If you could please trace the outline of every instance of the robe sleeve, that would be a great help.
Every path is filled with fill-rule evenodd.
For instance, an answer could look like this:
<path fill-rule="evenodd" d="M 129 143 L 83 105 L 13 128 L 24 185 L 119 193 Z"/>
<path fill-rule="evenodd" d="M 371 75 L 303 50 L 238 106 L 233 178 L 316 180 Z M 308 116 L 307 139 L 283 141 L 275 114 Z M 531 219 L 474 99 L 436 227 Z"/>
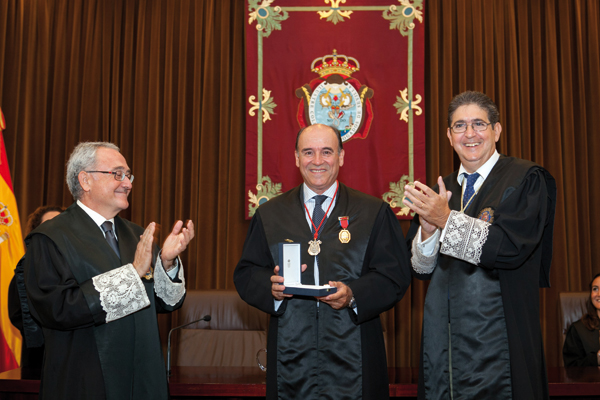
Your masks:
<path fill-rule="evenodd" d="M 501 202 L 496 211 L 497 218 L 488 228 L 487 239 L 483 245 L 481 252 L 480 265 L 485 268 L 510 269 L 516 269 L 523 265 L 538 248 L 541 244 L 546 230 L 552 230 L 554 211 L 553 199 L 549 191 L 543 170 L 536 170 L 528 175 L 520 186 L 510 193 L 504 193 L 505 199 Z M 551 247 L 547 251 L 551 253 Z"/>
<path fill-rule="evenodd" d="M 17 289 L 16 280 L 14 276 L 10 282 L 8 294 L 8 304 L 9 318 L 12 324 L 23 334 L 23 320 L 19 297 Z"/>
<path fill-rule="evenodd" d="M 597 356 L 595 352 L 587 352 L 585 348 L 582 340 L 574 324 L 571 324 L 567 332 L 563 348 L 563 358 L 565 367 L 575 366 L 579 367 L 584 366 L 598 366 Z"/>
<path fill-rule="evenodd" d="M 113 321 L 145 308 L 150 304 L 144 286 L 131 263 L 99 275 L 80 283 L 76 279 L 61 253 L 50 239 L 44 235 L 34 235 L 29 244 L 24 268 L 27 296 L 32 306 L 31 313 L 42 325 L 51 329 L 64 330 L 78 329 Z"/>
<path fill-rule="evenodd" d="M 95 308 L 97 315 L 92 314 L 84 293 L 86 289 L 91 293 L 97 293 L 93 301 L 100 305 L 100 294 L 93 289 L 93 284 L 91 280 L 79 285 L 66 262 L 52 241 L 44 235 L 34 235 L 29 243 L 24 268 L 25 285 L 32 315 L 43 325 L 51 329 L 68 330 L 83 328 L 93 326 L 97 321 L 106 320 L 106 312 L 100 307 Z"/>
<path fill-rule="evenodd" d="M 154 287 L 156 295 L 158 308 L 160 312 L 170 312 L 180 307 L 183 302 L 186 292 L 183 265 L 179 257 L 177 258 L 178 266 L 178 273 L 176 279 L 171 279 L 163 267 L 160 256 L 156 256 L 154 275 L 155 283 Z"/>
<path fill-rule="evenodd" d="M 411 266 L 412 264 L 411 275 L 420 280 L 430 280 L 436 265 L 439 252 L 439 244 L 437 245 L 433 255 L 429 256 L 424 256 L 419 245 L 416 243 L 420 225 L 419 215 L 417 213 L 412 221 L 407 234 L 405 242 L 408 250 L 411 254 Z M 436 185 L 433 189 L 438 190 Z"/>
<path fill-rule="evenodd" d="M 545 176 L 543 170 L 535 170 L 529 174 L 517 188 L 508 188 L 502 194 L 503 198 L 494 213 L 494 223 L 489 223 L 456 211 L 452 211 L 448 220 L 445 234 L 440 249 L 440 253 L 489 269 L 516 269 L 523 265 L 538 248 L 547 229 L 551 230 L 553 221 L 553 201 L 547 187 Z"/>
<path fill-rule="evenodd" d="M 265 312 L 276 316 L 284 313 L 287 303 L 287 299 L 284 300 L 277 310 L 275 309 L 274 299 L 271 292 L 271 283 L 270 279 L 273 274 L 275 263 L 270 251 L 260 216 L 260 210 L 258 210 L 251 221 L 247 236 L 244 245 L 241 258 L 234 272 L 234 283 L 241 298 L 249 304 Z"/>
<path fill-rule="evenodd" d="M 358 315 L 349 309 L 350 317 L 358 324 L 373 319 L 383 312 L 393 307 L 403 296 L 410 284 L 411 278 L 409 255 L 401 228 L 395 215 L 387 204 L 383 204 L 376 218 L 367 248 L 360 278 L 348 283 L 353 292 L 358 310 Z"/>
<path fill-rule="evenodd" d="M 423 250 L 425 246 L 419 243 L 419 232 L 412 241 L 411 251 L 412 255 L 411 259 L 412 271 L 417 275 L 424 276 L 432 274 L 436 266 L 440 248 L 440 244 L 439 240 L 440 232 L 438 228 L 433 236 L 427 239 L 428 245 L 426 246 L 431 246 L 431 251 L 429 255 L 425 255 Z"/>

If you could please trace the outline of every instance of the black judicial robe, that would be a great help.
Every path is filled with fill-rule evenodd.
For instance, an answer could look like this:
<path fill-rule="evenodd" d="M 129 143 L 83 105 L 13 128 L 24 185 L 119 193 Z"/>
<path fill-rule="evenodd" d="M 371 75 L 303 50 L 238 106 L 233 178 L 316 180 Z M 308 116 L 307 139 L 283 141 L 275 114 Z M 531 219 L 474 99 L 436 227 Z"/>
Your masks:
<path fill-rule="evenodd" d="M 502 155 L 465 212 L 470 217 L 494 216 L 487 238 L 481 249 L 480 262 L 477 266 L 440 253 L 433 274 L 423 275 L 413 272 L 420 279 L 431 279 L 425 301 L 419 382 L 419 399 L 450 399 L 450 378 L 455 399 L 519 399 L 528 400 L 548 398 L 548 388 L 539 315 L 539 287 L 549 287 L 549 271 L 552 255 L 552 243 L 556 189 L 555 181 L 545 169 L 531 162 Z M 457 171 L 444 178 L 445 187 L 453 193 L 449 206 L 453 210 L 460 210 L 461 188 L 457 182 Z M 418 226 L 417 215 L 407 237 L 412 238 Z M 449 371 L 449 358 L 453 367 Z"/>
<path fill-rule="evenodd" d="M 23 340 L 21 347 L 21 360 L 20 367 L 23 375 L 34 376 L 39 375 L 42 366 L 44 351 L 44 346 L 28 348 Z M 10 321 L 20 332 L 23 338 L 25 337 L 23 329 L 23 320 L 21 306 L 15 277 L 14 275 L 9 285 L 8 298 L 8 308 Z"/>
<path fill-rule="evenodd" d="M 571 325 L 567 331 L 563 348 L 563 357 L 565 367 L 572 366 L 598 366 L 597 353 L 600 349 L 600 333 L 598 329 L 590 330 L 586 328 L 581 319 Z"/>
<path fill-rule="evenodd" d="M 98 226 L 75 202 L 63 213 L 34 230 L 27 238 L 28 250 L 25 257 L 25 282 L 32 315 L 42 326 L 45 342 L 45 354 L 40 391 L 40 399 L 165 399 L 169 398 L 164 361 L 159 336 L 157 312 L 173 311 L 182 305 L 185 295 L 175 307 L 167 305 L 154 293 L 154 281 L 143 280 L 151 306 L 105 324 L 106 312 L 102 309 L 99 293 L 95 290 L 91 278 L 132 262 L 140 235 L 145 231 L 142 227 L 116 216 L 114 222 L 119 242 L 121 261 L 108 244 Z"/>
<path fill-rule="evenodd" d="M 252 220 L 241 258 L 234 273 L 234 282 L 241 297 L 250 304 L 271 315 L 269 328 L 267 362 L 267 399 L 385 399 L 389 397 L 389 391 L 384 341 L 379 314 L 389 309 L 402 298 L 410 283 L 410 275 L 408 254 L 398 220 L 386 203 L 340 184 L 337 202 L 325 223 L 320 238 L 322 242 L 319 257 L 319 277 L 321 285 L 331 281 L 342 281 L 352 289 L 358 308 L 358 316 L 350 309 L 334 310 L 324 302 L 318 306 L 314 297 L 295 296 L 285 300 L 275 312 L 270 280 L 278 255 L 278 243 L 288 239 L 301 244 L 302 263 L 309 266 L 302 276 L 302 284 L 314 284 L 314 257 L 308 254 L 308 243 L 313 236 L 306 220 L 302 197 L 302 185 L 272 199 L 260 206 Z M 340 229 L 339 216 L 348 216 L 351 241 L 345 245 L 338 238 Z"/>

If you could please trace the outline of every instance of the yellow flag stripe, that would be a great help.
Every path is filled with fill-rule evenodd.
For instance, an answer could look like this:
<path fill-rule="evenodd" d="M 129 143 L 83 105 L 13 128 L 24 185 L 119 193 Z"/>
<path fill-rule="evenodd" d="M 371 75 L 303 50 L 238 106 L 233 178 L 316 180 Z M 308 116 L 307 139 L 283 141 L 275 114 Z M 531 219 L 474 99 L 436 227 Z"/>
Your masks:
<path fill-rule="evenodd" d="M 7 184 L 4 179 L 0 178 L 0 241 L 0 285 L 0 327 L 6 341 L 20 366 L 20 349 L 22 340 L 20 333 L 12 324 L 9 318 L 7 301 L 9 284 L 14 274 L 14 269 L 17 263 L 24 254 L 24 246 L 19 216 L 15 196 L 11 189 Z"/>

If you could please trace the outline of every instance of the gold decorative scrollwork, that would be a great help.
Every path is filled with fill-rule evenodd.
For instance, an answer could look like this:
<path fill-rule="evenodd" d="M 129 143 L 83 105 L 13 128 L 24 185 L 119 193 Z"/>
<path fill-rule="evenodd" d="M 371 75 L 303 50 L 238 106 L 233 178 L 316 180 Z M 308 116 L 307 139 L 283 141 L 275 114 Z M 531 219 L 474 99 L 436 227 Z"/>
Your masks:
<path fill-rule="evenodd" d="M 417 94 L 414 101 L 410 101 L 408 98 L 408 88 L 399 91 L 402 97 L 397 96 L 397 100 L 394 104 L 397 110 L 397 113 L 401 114 L 400 119 L 408 123 L 408 110 L 415 110 L 416 115 L 422 115 L 422 109 L 418 105 L 422 101 L 422 97 Z"/>
<path fill-rule="evenodd" d="M 331 22 L 335 25 L 339 22 L 343 22 L 345 18 L 349 18 L 353 11 L 347 10 L 349 11 L 342 11 L 340 8 L 340 3 L 346 3 L 346 0 L 324 0 L 327 5 L 331 2 L 331 6 L 329 10 L 325 11 L 316 11 L 320 15 L 320 19 L 327 18 L 327 21 Z"/>
<path fill-rule="evenodd" d="M 273 98 L 270 97 L 271 92 L 263 88 L 263 96 L 261 101 L 255 101 L 255 96 L 253 95 L 249 97 L 248 101 L 253 106 L 249 111 L 249 116 L 255 116 L 255 110 L 260 109 L 263 113 L 263 122 L 264 124 L 267 120 L 271 120 L 270 114 L 274 114 L 274 109 L 277 105 L 274 103 Z"/>

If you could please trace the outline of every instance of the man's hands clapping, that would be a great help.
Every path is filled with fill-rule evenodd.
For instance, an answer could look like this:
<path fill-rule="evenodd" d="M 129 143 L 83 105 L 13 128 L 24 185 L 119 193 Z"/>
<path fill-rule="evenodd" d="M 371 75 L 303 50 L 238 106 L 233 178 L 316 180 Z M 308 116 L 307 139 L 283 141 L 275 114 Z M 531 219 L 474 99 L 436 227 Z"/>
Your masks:
<path fill-rule="evenodd" d="M 171 232 L 164 242 L 161 254 L 161 260 L 164 268 L 167 272 L 171 269 L 174 261 L 187 247 L 189 243 L 194 236 L 194 226 L 192 221 L 188 221 L 186 226 L 184 228 L 182 220 L 175 223 Z"/>
<path fill-rule="evenodd" d="M 155 222 L 151 222 L 147 227 L 144 232 L 141 236 L 136 249 L 133 265 L 137 272 L 142 278 L 150 269 L 152 258 L 152 247 L 154 238 L 154 234 L 156 226 Z"/>
<path fill-rule="evenodd" d="M 439 194 L 421 182 L 415 181 L 414 186 L 408 185 L 404 186 L 406 199 L 402 202 L 413 211 L 419 215 L 422 230 L 423 240 L 428 238 L 439 228 L 444 228 L 451 211 L 448 205 L 452 192 L 446 190 L 442 177 L 438 177 Z"/>

